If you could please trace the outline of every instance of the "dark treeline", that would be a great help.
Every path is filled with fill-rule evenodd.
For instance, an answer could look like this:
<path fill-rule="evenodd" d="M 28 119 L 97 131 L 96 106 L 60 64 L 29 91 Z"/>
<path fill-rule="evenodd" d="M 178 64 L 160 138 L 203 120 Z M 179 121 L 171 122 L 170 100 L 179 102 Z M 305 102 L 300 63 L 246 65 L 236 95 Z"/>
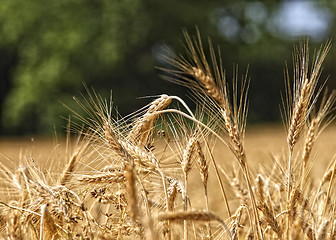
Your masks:
<path fill-rule="evenodd" d="M 104 98 L 109 98 L 111 91 L 115 105 L 122 116 L 126 115 L 147 104 L 151 99 L 138 97 L 153 96 L 164 93 L 176 95 L 188 100 L 188 93 L 186 89 L 164 80 L 159 75 L 165 74 L 158 69 L 168 67 L 162 57 L 167 48 L 178 53 L 184 53 L 183 29 L 196 36 L 196 27 L 200 30 L 205 46 L 209 36 L 216 47 L 220 46 L 228 80 L 232 78 L 235 64 L 239 64 L 239 76 L 243 76 L 247 70 L 251 83 L 249 95 L 249 122 L 280 121 L 279 106 L 281 101 L 280 94 L 284 87 L 284 78 L 285 60 L 292 69 L 291 51 L 301 38 L 309 37 L 311 50 L 335 36 L 334 16 L 336 5 L 333 1 L 326 2 L 320 1 L 242 1 L 230 0 L 222 1 L 188 0 L 184 1 L 136 0 L 112 1 L 108 0 L 72 1 L 64 0 L 43 2 L 36 0 L 3 0 L 0 9 L 0 118 L 0 135 L 41 134 L 51 134 L 55 125 L 58 131 L 63 132 L 62 127 L 66 125 L 65 120 L 71 113 L 63 104 L 80 111 L 72 96 L 86 95 L 83 83 L 92 88 Z M 336 87 L 335 80 L 336 76 L 334 67 L 336 48 L 332 47 L 324 67 L 323 79 L 330 75 L 328 84 L 330 88 Z"/>

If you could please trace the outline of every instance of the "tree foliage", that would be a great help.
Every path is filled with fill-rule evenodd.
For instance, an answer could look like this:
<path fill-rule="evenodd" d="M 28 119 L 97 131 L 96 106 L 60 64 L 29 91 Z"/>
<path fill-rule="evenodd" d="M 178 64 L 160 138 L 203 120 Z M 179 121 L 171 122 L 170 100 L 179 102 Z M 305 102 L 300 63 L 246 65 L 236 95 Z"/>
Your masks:
<path fill-rule="evenodd" d="M 273 98 L 282 84 L 282 68 L 284 60 L 289 56 L 290 45 L 283 44 L 284 40 L 271 33 L 266 23 L 281 1 L 268 1 L 264 3 L 256 1 L 210 1 L 200 0 L 196 1 L 128 0 L 119 1 L 101 0 L 62 0 L 45 2 L 36 0 L 3 0 L 0 9 L 0 51 L 4 53 L 0 59 L 4 62 L 1 81 L 8 83 L 2 85 L 2 121 L 0 131 L 15 132 L 39 132 L 50 131 L 53 124 L 60 125 L 63 120 L 59 116 L 67 116 L 68 112 L 59 101 L 71 107 L 73 103 L 72 96 L 84 91 L 83 82 L 94 88 L 106 98 L 113 89 L 113 97 L 123 114 L 130 112 L 144 103 L 135 102 L 135 97 L 160 94 L 164 91 L 174 93 L 184 91 L 158 78 L 155 66 L 165 66 L 160 56 L 166 46 L 180 52 L 183 27 L 193 33 L 196 25 L 205 37 L 210 35 L 214 43 L 222 48 L 224 63 L 230 77 L 233 62 L 240 63 L 242 72 L 251 64 L 250 73 L 254 81 L 270 86 L 268 98 Z M 269 108 L 261 94 L 261 89 L 253 87 L 255 96 L 251 102 L 259 107 L 252 106 L 252 118 L 258 119 L 265 114 L 263 109 Z M 277 114 L 273 111 L 264 120 L 277 119 Z M 279 102 L 277 97 L 274 102 Z"/>

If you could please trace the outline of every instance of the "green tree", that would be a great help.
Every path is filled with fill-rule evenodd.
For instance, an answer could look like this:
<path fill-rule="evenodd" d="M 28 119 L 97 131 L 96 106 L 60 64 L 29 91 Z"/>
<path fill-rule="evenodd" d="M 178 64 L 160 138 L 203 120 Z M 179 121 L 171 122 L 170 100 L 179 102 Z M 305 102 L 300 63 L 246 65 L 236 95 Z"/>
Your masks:
<path fill-rule="evenodd" d="M 278 109 L 271 105 L 279 102 L 279 86 L 282 86 L 284 60 L 290 58 L 291 45 L 283 38 L 271 31 L 268 23 L 281 1 L 239 1 L 173 0 L 169 1 L 157 0 L 124 0 L 120 1 L 102 0 L 60 0 L 54 1 L 28 0 L 2 0 L 0 8 L 0 51 L 7 52 L 0 57 L 1 61 L 12 59 L 6 68 L 7 76 L 2 76 L 3 82 L 10 80 L 9 87 L 6 91 L 6 98 L 2 103 L 2 132 L 9 128 L 13 132 L 50 132 L 53 125 L 65 125 L 60 116 L 66 116 L 70 113 L 61 103 L 74 107 L 73 95 L 79 96 L 79 92 L 85 93 L 83 82 L 95 88 L 98 93 L 107 98 L 113 89 L 113 97 L 122 115 L 131 112 L 147 103 L 146 100 L 136 101 L 136 97 L 155 95 L 163 93 L 184 94 L 183 90 L 157 77 L 160 73 L 154 66 L 166 67 L 160 56 L 165 46 L 179 52 L 183 51 L 182 41 L 183 37 L 182 31 L 183 27 L 193 34 L 197 25 L 206 43 L 206 36 L 210 36 L 215 44 L 219 44 L 223 53 L 224 65 L 228 72 L 228 79 L 232 76 L 232 63 L 240 63 L 240 74 L 250 65 L 250 73 L 253 82 L 251 92 L 251 119 L 275 120 L 278 116 Z M 266 101 L 259 83 L 269 86 L 266 97 L 271 101 Z"/>
<path fill-rule="evenodd" d="M 184 3 L 161 1 L 146 1 L 134 0 L 112 1 L 108 0 L 92 1 L 67 1 L 13 0 L 3 0 L 0 9 L 0 18 L 1 48 L 14 48 L 17 55 L 17 61 L 11 75 L 12 81 L 12 87 L 4 106 L 3 125 L 34 131 L 49 130 L 53 121 L 61 114 L 66 112 L 59 100 L 71 105 L 72 100 L 71 96 L 82 90 L 82 82 L 92 85 L 103 95 L 108 95 L 110 87 L 118 90 L 116 97 L 123 100 L 120 108 L 130 105 L 129 99 L 144 93 L 143 89 L 154 88 L 160 84 L 155 83 L 154 72 L 155 62 L 151 54 L 154 46 L 159 46 L 166 41 L 177 42 L 176 35 L 181 35 L 181 27 L 189 27 L 195 24 L 206 26 L 209 21 L 208 17 L 210 8 L 209 4 L 205 1 L 194 3 L 188 0 Z M 147 94 L 156 94 L 160 92 L 149 92 Z"/>

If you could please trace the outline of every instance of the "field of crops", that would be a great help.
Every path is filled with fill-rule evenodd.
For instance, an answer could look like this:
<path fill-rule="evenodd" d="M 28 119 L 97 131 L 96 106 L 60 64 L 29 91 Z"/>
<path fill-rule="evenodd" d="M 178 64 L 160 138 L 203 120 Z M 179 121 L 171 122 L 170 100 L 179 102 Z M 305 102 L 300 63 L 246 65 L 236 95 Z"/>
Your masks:
<path fill-rule="evenodd" d="M 209 64 L 204 54 L 201 42 L 186 35 L 189 58 L 171 54 L 168 61 L 176 70 L 168 70 L 172 78 L 193 90 L 198 104 L 197 111 L 192 111 L 180 97 L 163 94 L 155 97 L 147 106 L 124 118 L 115 114 L 110 104 L 93 91 L 88 91 L 88 98 L 74 100 L 86 111 L 86 117 L 73 112 L 78 122 L 71 122 L 71 133 L 67 139 L 50 141 L 38 137 L 21 141 L 6 139 L 1 140 L 0 150 L 2 154 L 0 170 L 1 191 L 0 200 L 0 237 L 11 239 L 213 239 L 306 239 L 313 240 L 336 239 L 336 205 L 334 176 L 336 171 L 336 162 L 334 157 L 336 146 L 334 139 L 336 128 L 333 124 L 336 97 L 336 91 L 323 93 L 318 84 L 322 63 L 330 47 L 328 42 L 315 55 L 310 69 L 307 42 L 294 51 L 294 80 L 287 79 L 287 91 L 284 95 L 284 108 L 282 113 L 286 127 L 260 125 L 246 127 L 248 82 L 246 78 L 239 83 L 235 77 L 230 91 L 221 64 L 210 45 L 211 59 Z"/>
<path fill-rule="evenodd" d="M 14 173 L 18 173 L 18 168 L 28 167 L 34 165 L 46 175 L 53 184 L 57 185 L 57 181 L 67 165 L 71 156 L 76 149 L 76 139 L 73 137 L 69 144 L 63 137 L 57 140 L 43 137 L 36 137 L 34 138 L 26 137 L 21 139 L 13 138 L 4 138 L 0 139 L 0 161 L 2 165 L 6 167 Z M 286 132 L 283 126 L 279 125 L 257 125 L 247 129 L 245 141 L 247 159 L 253 176 L 253 182 L 257 180 L 258 173 L 262 173 L 264 177 L 268 180 L 272 179 L 271 174 L 275 162 L 272 156 L 280 158 L 286 150 Z M 335 153 L 336 145 L 334 138 L 336 134 L 336 127 L 331 125 L 321 134 L 315 144 L 312 156 L 314 163 L 310 174 L 317 185 L 332 161 Z M 240 171 L 233 154 L 227 147 L 219 143 L 215 143 L 213 150 L 213 157 L 217 160 L 229 204 L 233 208 L 238 208 L 240 205 L 239 195 L 232 184 L 233 176 L 233 170 Z M 213 167 L 210 166 L 208 181 L 208 188 L 209 210 L 224 219 L 228 219 L 228 213 L 224 203 L 220 188 Z M 189 195 L 193 202 L 193 209 L 205 209 L 206 207 L 203 195 L 200 191 L 203 187 L 202 181 L 195 163 L 193 164 L 189 179 Z M 86 171 L 74 173 L 71 182 L 75 185 L 76 178 L 82 174 L 86 174 L 90 173 L 84 165 L 89 164 L 87 160 L 78 163 L 78 169 L 86 169 Z M 90 166 L 95 174 L 99 174 L 100 170 L 102 164 L 93 160 L 96 156 L 90 159 L 94 162 Z M 14 197 L 8 195 L 8 189 L 1 188 L 5 194 L 1 194 L 0 200 L 6 202 Z M 219 232 L 212 234 L 218 238 L 223 238 L 223 232 L 219 231 L 217 225 L 212 225 L 211 228 Z M 91 199 L 87 200 L 86 204 L 91 204 L 94 198 L 91 195 Z M 120 232 L 124 238 L 130 233 Z M 177 203 L 176 208 L 182 208 L 182 203 Z M 165 144 L 161 142 L 159 146 L 164 149 Z M 98 188 L 94 184 L 93 189 L 102 189 Z M 178 234 L 174 237 L 178 239 L 180 238 Z M 305 144 L 302 140 L 299 144 Z M 101 238 L 107 234 L 101 234 Z M 157 140 L 161 137 L 156 136 Z M 106 182 L 101 184 L 105 186 Z M 95 209 L 95 212 L 100 210 Z"/>

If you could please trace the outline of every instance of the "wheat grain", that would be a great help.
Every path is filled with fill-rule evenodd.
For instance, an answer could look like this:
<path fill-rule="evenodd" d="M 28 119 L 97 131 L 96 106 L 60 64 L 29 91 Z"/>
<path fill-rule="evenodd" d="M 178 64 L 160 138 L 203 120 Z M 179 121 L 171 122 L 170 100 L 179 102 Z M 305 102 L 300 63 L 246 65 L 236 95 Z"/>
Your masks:
<path fill-rule="evenodd" d="M 134 167 L 130 162 L 127 166 L 126 164 L 126 182 L 127 196 L 128 196 L 127 200 L 129 209 L 129 213 L 134 222 L 136 222 L 136 220 L 139 214 L 138 209 L 137 203 L 136 184 L 136 180 L 134 171 Z"/>
<path fill-rule="evenodd" d="M 114 173 L 110 172 L 106 172 L 106 173 L 91 175 L 84 175 L 80 177 L 77 178 L 78 181 L 85 184 L 89 183 L 93 184 L 112 183 L 118 183 L 125 182 L 125 174 L 121 172 L 116 172 Z"/>
<path fill-rule="evenodd" d="M 53 219 L 53 218 L 49 212 L 47 207 L 46 205 L 42 205 L 41 208 L 41 212 L 40 231 L 40 240 L 45 239 L 56 239 L 57 232 L 57 228 Z"/>
<path fill-rule="evenodd" d="M 262 212 L 263 213 L 266 220 L 266 221 L 271 228 L 278 236 L 281 240 L 282 234 L 282 233 L 279 225 L 277 221 L 274 217 L 272 212 L 270 210 L 268 206 L 265 203 L 258 207 Z"/>
<path fill-rule="evenodd" d="M 74 171 L 76 163 L 77 163 L 78 155 L 79 155 L 79 151 L 78 151 L 74 153 L 70 159 L 70 160 L 67 167 L 66 167 L 64 172 L 61 176 L 59 182 L 60 185 L 65 185 L 71 178 L 73 170 Z"/>
<path fill-rule="evenodd" d="M 192 221 L 218 221 L 227 232 L 230 237 L 231 233 L 223 220 L 214 214 L 214 213 L 206 211 L 201 211 L 195 210 L 193 211 L 186 211 L 172 212 L 168 212 L 160 213 L 158 217 L 159 222 L 160 221 L 168 221 L 166 220 L 175 221 L 181 220 Z"/>
<path fill-rule="evenodd" d="M 128 137 L 130 141 L 138 146 L 143 146 L 145 145 L 149 135 L 152 130 L 153 125 L 158 116 L 156 112 L 160 111 L 164 109 L 171 103 L 172 99 L 172 97 L 165 94 L 163 94 L 157 99 L 152 102 L 149 107 L 146 113 L 136 121 L 133 125 L 132 129 L 128 135 Z"/>

